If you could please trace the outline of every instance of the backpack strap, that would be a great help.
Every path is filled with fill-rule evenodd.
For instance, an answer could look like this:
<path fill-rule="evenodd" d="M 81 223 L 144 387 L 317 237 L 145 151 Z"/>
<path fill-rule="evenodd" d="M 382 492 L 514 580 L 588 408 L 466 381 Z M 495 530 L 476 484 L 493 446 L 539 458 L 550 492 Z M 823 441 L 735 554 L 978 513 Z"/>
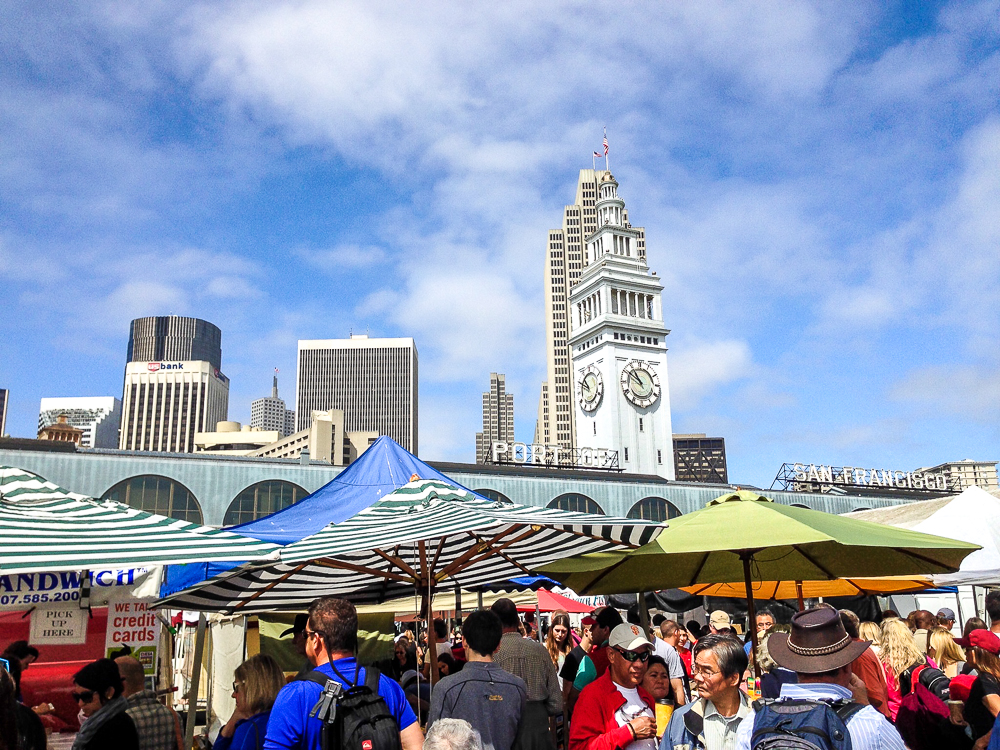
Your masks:
<path fill-rule="evenodd" d="M 365 667 L 365 678 L 364 683 L 373 693 L 378 694 L 378 690 L 381 673 L 377 667 Z"/>
<path fill-rule="evenodd" d="M 841 720 L 846 725 L 854 715 L 864 708 L 863 704 L 852 702 L 841 702 L 831 705 L 834 711 Z"/>
<path fill-rule="evenodd" d="M 303 675 L 295 677 L 293 681 L 307 681 L 315 683 L 325 687 L 327 682 L 331 678 L 318 670 L 312 670 Z"/>

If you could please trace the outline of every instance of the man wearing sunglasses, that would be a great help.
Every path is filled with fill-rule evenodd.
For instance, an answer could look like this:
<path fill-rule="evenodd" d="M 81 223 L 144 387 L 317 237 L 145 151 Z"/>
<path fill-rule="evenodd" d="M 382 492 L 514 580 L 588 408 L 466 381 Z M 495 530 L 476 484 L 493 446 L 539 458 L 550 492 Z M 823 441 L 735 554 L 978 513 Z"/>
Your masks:
<path fill-rule="evenodd" d="M 579 697 L 571 720 L 569 750 L 656 750 L 656 725 L 653 699 L 640 685 L 645 672 L 652 645 L 638 626 L 626 623 L 616 626 L 611 632 L 607 647 L 608 670 L 584 688 Z"/>

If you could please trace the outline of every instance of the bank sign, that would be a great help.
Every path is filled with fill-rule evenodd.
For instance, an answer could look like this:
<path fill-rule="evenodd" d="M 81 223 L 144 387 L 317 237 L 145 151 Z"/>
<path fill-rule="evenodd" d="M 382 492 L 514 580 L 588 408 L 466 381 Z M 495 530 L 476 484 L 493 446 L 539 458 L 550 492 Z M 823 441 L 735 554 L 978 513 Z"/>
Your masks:
<path fill-rule="evenodd" d="M 184 370 L 184 363 L 182 362 L 169 363 L 157 362 L 147 362 L 147 368 L 149 372 L 154 373 L 161 371 L 175 370 L 180 371 Z"/>
<path fill-rule="evenodd" d="M 80 572 L 73 572 L 14 574 L 0 575 L 0 610 L 20 610 L 35 607 L 45 608 L 67 604 L 79 607 L 83 578 Z M 132 569 L 113 569 L 94 571 L 88 575 L 91 589 L 91 604 L 103 606 L 111 592 L 117 589 L 134 586 L 142 575 L 148 572 L 147 568 Z"/>

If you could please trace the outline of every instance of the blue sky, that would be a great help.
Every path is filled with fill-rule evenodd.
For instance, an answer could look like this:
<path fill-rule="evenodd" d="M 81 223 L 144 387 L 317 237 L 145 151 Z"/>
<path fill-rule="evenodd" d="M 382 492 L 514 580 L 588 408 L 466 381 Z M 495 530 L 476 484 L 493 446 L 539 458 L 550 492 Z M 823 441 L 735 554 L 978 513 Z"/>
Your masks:
<path fill-rule="evenodd" d="M 293 398 L 296 340 L 359 333 L 414 336 L 420 353 L 420 447 L 424 459 L 470 460 L 490 371 L 505 372 L 515 397 L 518 438 L 531 439 L 544 361 L 543 246 L 607 126 L 614 170 L 634 223 L 646 227 L 650 265 L 663 278 L 674 430 L 725 435 L 732 480 L 768 486 L 783 460 L 905 469 L 963 458 L 1000 458 L 1000 3 L 797 3 L 376 3 L 293 2 L 6 3 L 0 13 L 0 383 L 11 390 L 10 434 L 31 436 L 42 396 L 120 395 L 129 319 L 170 312 L 206 318 L 223 329 L 223 369 L 231 377 L 230 418 L 248 421 L 250 400 L 268 393 L 272 367 L 280 367 L 283 396 Z"/>

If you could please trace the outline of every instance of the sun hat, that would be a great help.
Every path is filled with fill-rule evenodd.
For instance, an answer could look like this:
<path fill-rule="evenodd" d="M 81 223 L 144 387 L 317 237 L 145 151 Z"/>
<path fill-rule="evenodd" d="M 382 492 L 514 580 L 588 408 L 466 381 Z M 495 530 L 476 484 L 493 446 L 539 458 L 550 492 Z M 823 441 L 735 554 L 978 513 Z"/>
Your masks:
<path fill-rule="evenodd" d="M 838 611 L 827 604 L 795 613 L 791 619 L 791 633 L 774 632 L 768 641 L 768 650 L 773 660 L 780 666 L 800 674 L 815 674 L 837 670 L 851 663 L 869 648 L 871 641 L 853 641 L 845 630 Z"/>
<path fill-rule="evenodd" d="M 717 629 L 728 628 L 732 628 L 731 618 L 727 612 L 720 610 L 716 610 L 711 613 L 709 622 L 711 626 L 715 627 Z"/>

